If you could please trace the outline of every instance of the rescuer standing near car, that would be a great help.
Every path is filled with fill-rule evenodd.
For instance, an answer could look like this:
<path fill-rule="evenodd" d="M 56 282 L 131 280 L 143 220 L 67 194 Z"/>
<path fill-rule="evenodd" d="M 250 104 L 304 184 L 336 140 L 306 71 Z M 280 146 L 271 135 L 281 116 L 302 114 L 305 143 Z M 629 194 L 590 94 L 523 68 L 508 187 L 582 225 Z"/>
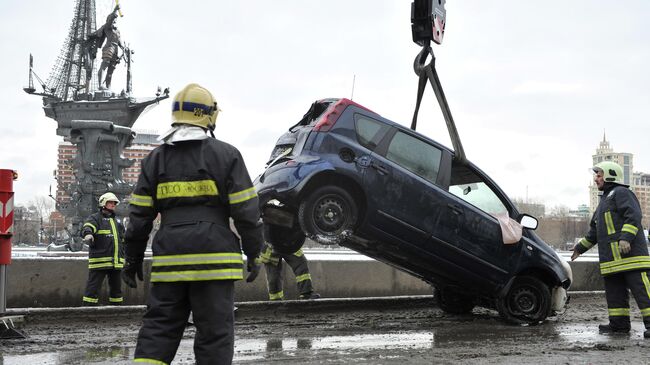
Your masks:
<path fill-rule="evenodd" d="M 109 304 L 114 305 L 122 304 L 123 300 L 121 288 L 120 272 L 124 265 L 124 259 L 122 243 L 123 239 L 124 227 L 114 214 L 114 209 L 119 204 L 119 200 L 112 192 L 107 192 L 99 197 L 99 211 L 88 217 L 81 228 L 81 236 L 89 247 L 89 257 L 88 264 L 89 272 L 86 289 L 83 298 L 83 305 L 98 305 L 98 295 L 105 277 L 108 276 L 109 294 Z"/>
<path fill-rule="evenodd" d="M 283 283 L 283 260 L 290 266 L 295 276 L 296 283 L 299 294 L 299 299 L 316 299 L 321 298 L 319 294 L 314 292 L 313 288 L 311 275 L 308 266 L 308 262 L 302 250 L 302 247 L 305 241 L 305 235 L 299 230 L 294 233 L 282 229 L 278 227 L 275 233 L 280 233 L 280 237 L 275 237 L 270 232 L 269 226 L 265 226 L 265 235 L 266 243 L 259 260 L 265 267 L 267 282 L 267 286 L 270 300 L 284 300 Z M 273 241 L 272 245 L 269 241 Z"/>
<path fill-rule="evenodd" d="M 234 350 L 234 281 L 243 278 L 242 246 L 247 258 L 248 282 L 254 280 L 259 271 L 256 261 L 263 243 L 257 195 L 240 153 L 235 147 L 206 135 L 208 129 L 212 135 L 219 109 L 211 93 L 197 84 L 189 84 L 175 96 L 172 108 L 172 129 L 160 137 L 164 144 L 153 150 L 142 162 L 141 173 L 130 202 L 129 224 L 126 235 L 126 262 L 122 278 L 131 287 L 136 287 L 136 275 L 141 281 L 143 257 L 153 220 L 161 213 L 161 226 L 152 243 L 153 256 L 151 278 L 152 285 L 135 352 L 135 362 L 167 365 L 173 360 L 191 311 L 196 329 L 194 349 L 197 364 L 231 364 Z M 230 230 L 229 221 L 231 217 L 242 241 Z"/>
<path fill-rule="evenodd" d="M 630 329 L 630 314 L 628 288 L 632 293 L 642 314 L 646 330 L 644 334 L 644 338 L 650 338 L 650 279 L 648 273 L 650 269 L 650 259 L 646 240 L 641 223 L 642 219 L 641 209 L 636 196 L 623 181 L 623 170 L 620 165 L 610 161 L 604 161 L 593 167 L 595 184 L 602 193 L 599 204 L 591 220 L 589 232 L 575 247 L 571 259 L 573 260 L 597 244 L 599 253 L 600 271 L 604 278 L 605 290 L 609 316 L 609 324 L 599 325 L 599 331 L 603 333 L 628 333 Z"/>

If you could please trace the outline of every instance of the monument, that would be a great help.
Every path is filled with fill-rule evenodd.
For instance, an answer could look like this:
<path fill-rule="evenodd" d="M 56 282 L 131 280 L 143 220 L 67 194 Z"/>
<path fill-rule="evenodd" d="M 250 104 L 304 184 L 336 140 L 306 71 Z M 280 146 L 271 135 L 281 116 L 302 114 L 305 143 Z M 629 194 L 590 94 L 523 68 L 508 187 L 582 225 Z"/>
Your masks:
<path fill-rule="evenodd" d="M 56 133 L 77 147 L 77 153 L 73 165 L 75 181 L 63 187 L 66 195 L 70 197 L 70 201 L 57 200 L 56 208 L 65 216 L 71 247 L 79 246 L 77 238 L 79 226 L 84 218 L 96 211 L 98 197 L 109 190 L 114 193 L 122 200 L 131 193 L 133 186 L 122 179 L 122 170 L 135 162 L 122 157 L 122 150 L 130 145 L 135 135 L 131 128 L 141 114 L 169 96 L 168 88 L 161 92 L 159 87 L 154 97 L 136 98 L 132 96 L 131 66 L 133 51 L 123 43 L 117 25 L 118 14 L 122 15 L 118 2 L 101 27 L 97 29 L 95 0 L 76 0 L 74 16 L 70 29 L 59 56 L 45 83 L 33 71 L 33 59 L 30 54 L 29 75 L 29 86 L 23 89 L 27 94 L 42 96 L 44 113 L 58 123 Z M 111 91 L 113 70 L 123 61 L 126 67 L 126 86 L 118 94 Z M 100 46 L 102 62 L 97 69 L 95 60 Z M 42 91 L 37 91 L 34 86 L 34 77 L 40 84 Z"/>

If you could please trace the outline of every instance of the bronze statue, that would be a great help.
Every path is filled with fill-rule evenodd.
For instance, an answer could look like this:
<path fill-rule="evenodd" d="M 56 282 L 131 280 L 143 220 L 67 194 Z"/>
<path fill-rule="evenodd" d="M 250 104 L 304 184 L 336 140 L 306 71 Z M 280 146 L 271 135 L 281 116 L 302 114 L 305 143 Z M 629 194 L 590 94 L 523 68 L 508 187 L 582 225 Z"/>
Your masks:
<path fill-rule="evenodd" d="M 110 89 L 112 75 L 116 66 L 120 61 L 121 56 L 117 56 L 119 52 L 118 47 L 124 52 L 124 47 L 121 41 L 120 33 L 116 25 L 116 21 L 120 8 L 119 3 L 107 17 L 106 23 L 94 32 L 88 35 L 88 39 L 93 45 L 90 51 L 90 57 L 94 60 L 96 51 L 103 43 L 102 54 L 102 62 L 98 70 L 97 79 L 100 90 Z M 103 73 L 106 69 L 106 75 L 105 80 L 102 79 Z"/>

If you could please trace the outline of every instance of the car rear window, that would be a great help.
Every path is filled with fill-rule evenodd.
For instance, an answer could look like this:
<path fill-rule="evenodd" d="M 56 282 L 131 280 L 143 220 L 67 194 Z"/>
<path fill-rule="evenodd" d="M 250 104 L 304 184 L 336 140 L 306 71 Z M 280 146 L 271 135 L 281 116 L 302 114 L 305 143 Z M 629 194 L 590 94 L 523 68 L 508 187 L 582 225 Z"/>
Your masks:
<path fill-rule="evenodd" d="M 358 142 L 363 146 L 371 150 L 375 148 L 384 134 L 388 127 L 387 125 L 378 121 L 359 114 L 355 115 L 355 129 Z"/>
<path fill-rule="evenodd" d="M 436 183 L 442 154 L 441 150 L 421 140 L 400 131 L 398 131 L 393 138 L 388 147 L 386 158 L 433 183 Z"/>

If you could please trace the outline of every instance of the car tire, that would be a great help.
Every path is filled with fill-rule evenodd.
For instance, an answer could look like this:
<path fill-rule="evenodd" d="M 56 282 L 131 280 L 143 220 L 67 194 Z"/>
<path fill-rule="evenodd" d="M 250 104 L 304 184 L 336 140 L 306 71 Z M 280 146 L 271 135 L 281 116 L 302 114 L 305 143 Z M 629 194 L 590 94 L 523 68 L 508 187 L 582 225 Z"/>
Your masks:
<path fill-rule="evenodd" d="M 306 197 L 300 204 L 298 214 L 299 223 L 303 231 L 311 238 L 322 244 L 335 244 L 339 243 L 342 233 L 353 228 L 356 223 L 358 214 L 358 208 L 356 203 L 350 194 L 343 188 L 336 186 L 324 186 L 315 190 Z"/>
<path fill-rule="evenodd" d="M 515 324 L 527 324 L 531 325 L 539 323 L 545 320 L 551 312 L 551 296 L 550 291 L 547 285 L 536 277 L 530 276 L 522 276 L 515 279 L 506 296 L 497 300 L 497 309 L 502 318 L 508 322 Z"/>
<path fill-rule="evenodd" d="M 289 228 L 277 225 L 264 223 L 263 228 L 263 232 L 265 241 L 272 245 L 275 251 L 284 254 L 292 254 L 302 248 L 306 239 L 304 234 L 301 229 L 297 227 Z"/>
<path fill-rule="evenodd" d="M 452 314 L 466 314 L 472 311 L 475 306 L 475 304 L 472 297 L 470 296 L 459 293 L 450 289 L 441 289 L 436 287 L 434 290 L 434 298 L 436 303 L 444 312 Z"/>

